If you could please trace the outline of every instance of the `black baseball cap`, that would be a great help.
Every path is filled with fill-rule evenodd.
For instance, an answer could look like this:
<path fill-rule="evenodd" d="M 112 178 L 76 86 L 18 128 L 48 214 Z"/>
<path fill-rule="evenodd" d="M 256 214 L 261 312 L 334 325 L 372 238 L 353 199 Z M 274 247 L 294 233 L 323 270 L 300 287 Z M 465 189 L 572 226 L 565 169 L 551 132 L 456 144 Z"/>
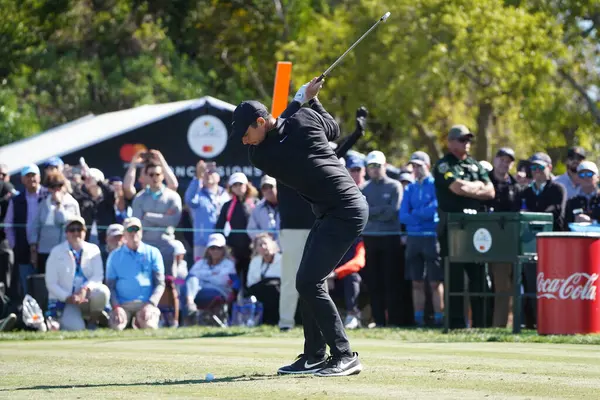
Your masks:
<path fill-rule="evenodd" d="M 242 138 L 246 132 L 249 126 L 257 120 L 257 118 L 261 117 L 265 118 L 270 115 L 266 107 L 262 103 L 252 100 L 246 101 L 239 104 L 234 111 L 233 115 L 232 130 L 230 138 Z"/>
<path fill-rule="evenodd" d="M 514 162 L 515 160 L 515 153 L 513 149 L 508 147 L 503 147 L 498 150 L 496 154 L 496 157 L 506 156 L 510 157 Z"/>
<path fill-rule="evenodd" d="M 567 158 L 577 158 L 584 159 L 586 158 L 586 154 L 585 150 L 582 147 L 576 146 L 569 149 L 567 154 Z"/>

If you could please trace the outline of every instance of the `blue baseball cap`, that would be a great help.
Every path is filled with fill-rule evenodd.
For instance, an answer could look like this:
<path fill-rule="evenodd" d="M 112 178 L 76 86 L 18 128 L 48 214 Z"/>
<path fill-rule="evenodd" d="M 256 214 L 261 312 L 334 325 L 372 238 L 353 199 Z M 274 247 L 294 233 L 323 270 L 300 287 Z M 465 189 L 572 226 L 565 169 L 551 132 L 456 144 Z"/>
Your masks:
<path fill-rule="evenodd" d="M 38 175 L 40 175 L 40 171 L 39 167 L 35 164 L 30 164 L 21 169 L 21 176 L 25 176 L 28 174 L 32 173 Z"/>
<path fill-rule="evenodd" d="M 346 167 L 347 169 L 358 168 L 364 168 L 365 166 L 364 161 L 359 157 L 350 155 L 346 157 Z"/>
<path fill-rule="evenodd" d="M 59 157 L 56 156 L 51 158 L 44 164 L 44 168 L 46 168 L 50 166 L 55 167 L 60 167 L 64 165 L 64 164 L 63 160 Z"/>

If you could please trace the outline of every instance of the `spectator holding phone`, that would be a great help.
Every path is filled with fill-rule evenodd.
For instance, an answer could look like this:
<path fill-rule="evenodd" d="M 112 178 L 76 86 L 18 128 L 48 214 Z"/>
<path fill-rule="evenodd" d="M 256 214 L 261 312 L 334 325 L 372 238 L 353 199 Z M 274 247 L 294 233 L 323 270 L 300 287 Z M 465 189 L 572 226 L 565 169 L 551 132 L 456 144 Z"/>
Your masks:
<path fill-rule="evenodd" d="M 177 192 L 166 187 L 163 181 L 165 178 L 163 165 L 149 163 L 144 168 L 144 172 L 149 184 L 144 191 L 139 193 L 135 198 L 133 202 L 133 216 L 141 220 L 144 227 L 144 232 L 143 239 L 145 243 L 157 247 L 160 251 L 164 260 L 165 270 L 165 275 L 172 276 L 173 254 L 173 248 L 166 233 L 176 227 L 180 221 L 182 210 L 182 202 L 181 198 Z"/>
<path fill-rule="evenodd" d="M 152 164 L 160 166 L 166 183 L 166 187 L 176 192 L 178 188 L 178 181 L 175 175 L 169 166 L 166 160 L 160 151 L 152 149 L 148 151 L 140 151 L 134 155 L 124 177 L 123 186 L 124 194 L 126 199 L 131 200 L 135 197 L 137 190 L 135 186 L 137 168 L 141 167 L 139 182 L 143 189 L 150 184 L 151 179 L 146 176 L 146 172 L 145 165 Z"/>

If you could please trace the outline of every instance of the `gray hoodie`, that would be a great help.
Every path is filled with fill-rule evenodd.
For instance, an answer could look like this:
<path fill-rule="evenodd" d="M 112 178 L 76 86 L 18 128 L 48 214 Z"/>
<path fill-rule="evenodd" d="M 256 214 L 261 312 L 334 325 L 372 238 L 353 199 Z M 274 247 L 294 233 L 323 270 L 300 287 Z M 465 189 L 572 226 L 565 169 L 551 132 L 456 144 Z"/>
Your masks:
<path fill-rule="evenodd" d="M 367 200 L 369 207 L 369 218 L 363 234 L 365 236 L 396 235 L 400 235 L 400 226 L 398 214 L 403 194 L 403 189 L 402 184 L 398 181 L 385 176 L 382 180 L 369 180 L 362 189 L 362 191 Z"/>

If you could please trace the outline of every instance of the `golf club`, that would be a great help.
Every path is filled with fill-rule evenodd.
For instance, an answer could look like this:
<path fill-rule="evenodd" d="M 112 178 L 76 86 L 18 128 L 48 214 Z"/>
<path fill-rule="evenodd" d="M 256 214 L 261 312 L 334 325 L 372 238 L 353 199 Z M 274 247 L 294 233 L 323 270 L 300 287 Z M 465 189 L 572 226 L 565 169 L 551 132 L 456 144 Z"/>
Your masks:
<path fill-rule="evenodd" d="M 343 59 L 353 48 L 357 45 L 373 30 L 382 22 L 384 22 L 389 18 L 390 12 L 388 11 L 367 31 L 346 50 L 327 70 L 321 74 L 317 80 L 318 83 L 325 78 Z"/>

